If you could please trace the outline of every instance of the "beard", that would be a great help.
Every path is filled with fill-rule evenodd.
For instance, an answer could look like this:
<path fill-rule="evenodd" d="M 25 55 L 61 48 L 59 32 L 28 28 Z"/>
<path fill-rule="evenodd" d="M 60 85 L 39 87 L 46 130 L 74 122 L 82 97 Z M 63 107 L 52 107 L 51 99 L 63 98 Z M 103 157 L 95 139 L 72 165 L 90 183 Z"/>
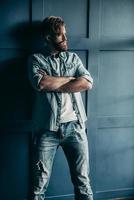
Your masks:
<path fill-rule="evenodd" d="M 56 50 L 60 52 L 64 52 L 67 51 L 68 47 L 67 46 L 67 40 L 64 40 L 60 42 L 56 42 L 53 40 L 52 39 L 52 43 L 55 49 Z"/>

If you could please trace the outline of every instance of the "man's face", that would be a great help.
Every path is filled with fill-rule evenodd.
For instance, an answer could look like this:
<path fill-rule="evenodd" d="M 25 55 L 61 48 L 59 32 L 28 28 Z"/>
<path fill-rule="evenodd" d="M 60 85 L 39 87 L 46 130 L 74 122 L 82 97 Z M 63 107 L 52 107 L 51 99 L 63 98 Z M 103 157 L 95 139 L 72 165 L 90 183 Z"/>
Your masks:
<path fill-rule="evenodd" d="M 51 43 L 55 49 L 56 50 L 61 52 L 62 51 L 67 51 L 68 46 L 67 48 L 67 42 L 66 31 L 65 26 L 61 26 L 59 31 L 55 36 L 51 37 Z"/>

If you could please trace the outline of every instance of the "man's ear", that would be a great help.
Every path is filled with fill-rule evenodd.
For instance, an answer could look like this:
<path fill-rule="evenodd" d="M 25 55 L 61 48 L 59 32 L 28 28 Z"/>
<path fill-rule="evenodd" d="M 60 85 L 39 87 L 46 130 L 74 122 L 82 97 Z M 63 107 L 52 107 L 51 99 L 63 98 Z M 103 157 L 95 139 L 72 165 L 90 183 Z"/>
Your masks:
<path fill-rule="evenodd" d="M 46 37 L 47 42 L 50 42 L 51 41 L 51 37 L 52 36 L 48 35 Z"/>

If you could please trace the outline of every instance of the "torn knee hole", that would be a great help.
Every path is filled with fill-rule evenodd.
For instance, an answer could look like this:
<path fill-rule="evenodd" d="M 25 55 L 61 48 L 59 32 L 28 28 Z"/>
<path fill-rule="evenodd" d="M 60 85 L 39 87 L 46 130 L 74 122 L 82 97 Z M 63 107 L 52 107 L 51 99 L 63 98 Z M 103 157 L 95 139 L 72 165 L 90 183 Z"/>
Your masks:
<path fill-rule="evenodd" d="M 48 174 L 48 171 L 44 163 L 40 160 L 36 163 L 36 165 L 39 171 L 44 172 L 46 174 Z"/>

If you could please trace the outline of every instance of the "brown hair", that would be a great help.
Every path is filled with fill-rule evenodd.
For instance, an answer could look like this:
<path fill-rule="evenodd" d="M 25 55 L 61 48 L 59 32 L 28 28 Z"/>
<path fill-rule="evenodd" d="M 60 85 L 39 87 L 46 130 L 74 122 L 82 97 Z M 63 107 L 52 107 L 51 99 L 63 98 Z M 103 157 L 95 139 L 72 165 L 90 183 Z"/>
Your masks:
<path fill-rule="evenodd" d="M 42 34 L 44 37 L 48 35 L 52 35 L 53 36 L 59 33 L 61 26 L 65 25 L 65 24 L 62 18 L 60 17 L 52 16 L 48 16 L 50 17 L 46 17 L 41 23 L 41 30 Z"/>

